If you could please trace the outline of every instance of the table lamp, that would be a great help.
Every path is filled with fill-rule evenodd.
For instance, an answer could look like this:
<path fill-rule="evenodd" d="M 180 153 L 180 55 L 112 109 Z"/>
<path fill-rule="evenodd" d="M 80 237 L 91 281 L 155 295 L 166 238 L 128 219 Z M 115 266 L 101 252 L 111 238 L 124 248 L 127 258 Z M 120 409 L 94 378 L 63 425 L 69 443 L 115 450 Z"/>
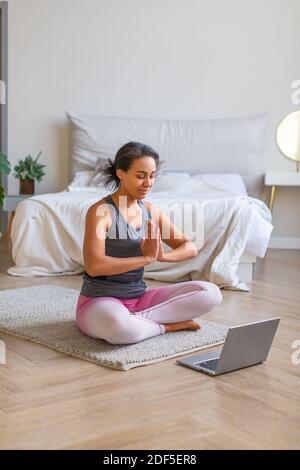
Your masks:
<path fill-rule="evenodd" d="M 296 163 L 296 171 L 299 172 L 300 160 L 300 111 L 296 111 L 289 114 L 282 120 L 277 129 L 276 136 L 276 141 L 279 148 L 283 155 L 290 159 L 294 160 Z"/>

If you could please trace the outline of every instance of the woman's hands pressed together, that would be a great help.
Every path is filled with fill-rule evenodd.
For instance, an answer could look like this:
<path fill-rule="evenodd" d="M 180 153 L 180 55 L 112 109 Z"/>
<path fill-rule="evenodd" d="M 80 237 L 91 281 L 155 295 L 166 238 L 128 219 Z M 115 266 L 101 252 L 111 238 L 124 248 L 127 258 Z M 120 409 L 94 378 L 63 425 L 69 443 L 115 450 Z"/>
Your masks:
<path fill-rule="evenodd" d="M 162 251 L 161 244 L 161 236 L 159 228 L 150 218 L 147 222 L 146 229 L 145 237 L 141 241 L 141 250 L 143 255 L 149 258 L 150 262 L 155 262 L 153 261 L 159 260 L 160 255 Z"/>

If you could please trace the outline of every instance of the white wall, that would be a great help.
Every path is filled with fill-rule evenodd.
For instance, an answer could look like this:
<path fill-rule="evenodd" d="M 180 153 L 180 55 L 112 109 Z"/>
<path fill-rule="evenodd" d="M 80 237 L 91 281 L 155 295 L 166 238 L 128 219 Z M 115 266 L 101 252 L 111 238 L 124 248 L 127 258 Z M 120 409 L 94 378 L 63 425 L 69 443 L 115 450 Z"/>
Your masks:
<path fill-rule="evenodd" d="M 95 114 L 158 118 L 200 118 L 241 117 L 265 111 L 271 112 L 266 148 L 266 170 L 281 171 L 295 171 L 295 164 L 280 154 L 274 141 L 275 128 L 285 114 L 298 108 L 291 101 L 291 83 L 300 77 L 299 45 L 300 41 L 300 0 L 163 0 L 9 0 L 9 156 L 13 166 L 21 157 L 43 151 L 41 162 L 47 165 L 45 179 L 37 185 L 36 193 L 61 191 L 68 184 L 68 133 L 65 109 Z M 300 221 L 299 214 L 300 188 L 279 189 L 274 209 L 274 236 L 300 237 Z M 18 180 L 9 175 L 9 193 L 18 193 Z"/>

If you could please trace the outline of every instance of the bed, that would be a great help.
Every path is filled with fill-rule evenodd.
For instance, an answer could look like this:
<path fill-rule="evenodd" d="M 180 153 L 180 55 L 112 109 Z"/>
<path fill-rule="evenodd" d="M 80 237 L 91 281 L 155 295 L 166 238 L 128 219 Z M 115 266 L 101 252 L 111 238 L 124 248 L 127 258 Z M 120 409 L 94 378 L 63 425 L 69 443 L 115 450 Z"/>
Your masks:
<path fill-rule="evenodd" d="M 155 263 L 145 268 L 145 278 L 161 281 L 176 282 L 191 279 L 209 280 L 226 289 L 249 290 L 247 283 L 252 280 L 253 266 L 256 258 L 265 256 L 273 226 L 269 209 L 262 200 L 264 167 L 263 158 L 264 136 L 268 118 L 266 113 L 248 118 L 213 120 L 153 120 L 80 115 L 68 112 L 71 135 L 70 182 L 62 192 L 32 196 L 18 205 L 12 228 L 12 254 L 15 265 L 8 269 L 9 274 L 15 276 L 47 276 L 72 275 L 84 272 L 82 250 L 85 216 L 89 206 L 110 192 L 104 187 L 101 167 L 107 158 L 113 158 L 118 148 L 126 142 L 133 140 L 144 142 L 156 149 L 164 162 L 162 170 L 153 189 L 147 198 L 154 204 L 159 204 L 175 223 L 180 224 L 198 248 L 198 256 L 185 262 L 173 263 Z"/>

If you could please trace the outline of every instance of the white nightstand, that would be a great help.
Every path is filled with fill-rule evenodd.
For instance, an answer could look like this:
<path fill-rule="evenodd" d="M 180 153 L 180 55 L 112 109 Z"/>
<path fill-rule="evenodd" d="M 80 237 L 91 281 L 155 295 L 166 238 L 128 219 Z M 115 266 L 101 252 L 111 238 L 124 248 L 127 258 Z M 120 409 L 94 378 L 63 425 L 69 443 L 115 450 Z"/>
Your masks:
<path fill-rule="evenodd" d="M 9 212 L 8 225 L 7 232 L 5 236 L 6 239 L 6 237 L 10 238 L 12 224 L 15 213 L 16 208 L 19 203 L 24 200 L 33 196 L 35 195 L 8 195 L 4 197 L 3 210 L 7 211 Z"/>
<path fill-rule="evenodd" d="M 270 211 L 272 211 L 275 195 L 277 185 L 278 186 L 300 186 L 300 172 L 267 172 L 265 175 L 265 186 L 272 186 L 271 191 L 269 203 L 269 207 Z"/>

